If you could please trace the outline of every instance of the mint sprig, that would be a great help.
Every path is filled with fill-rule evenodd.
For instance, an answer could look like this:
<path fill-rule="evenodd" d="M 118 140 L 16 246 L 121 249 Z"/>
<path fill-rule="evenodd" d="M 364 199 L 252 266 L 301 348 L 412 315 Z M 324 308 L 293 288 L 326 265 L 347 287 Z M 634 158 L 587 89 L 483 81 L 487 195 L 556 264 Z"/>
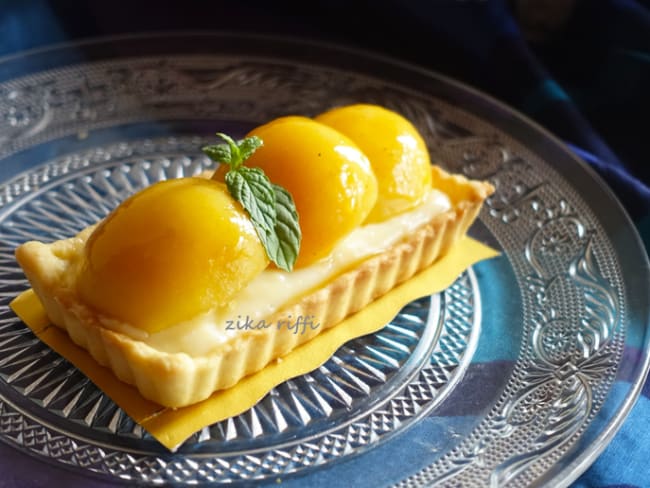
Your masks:
<path fill-rule="evenodd" d="M 225 176 L 226 185 L 231 196 L 241 204 L 250 216 L 252 222 L 270 260 L 283 270 L 291 271 L 297 259 L 302 237 L 295 204 L 289 192 L 282 187 L 271 182 L 262 169 L 246 167 L 243 163 L 264 143 L 259 137 L 253 136 L 236 141 L 224 133 L 217 133 L 226 143 L 202 147 L 203 152 L 214 161 L 228 165 L 229 169 Z"/>

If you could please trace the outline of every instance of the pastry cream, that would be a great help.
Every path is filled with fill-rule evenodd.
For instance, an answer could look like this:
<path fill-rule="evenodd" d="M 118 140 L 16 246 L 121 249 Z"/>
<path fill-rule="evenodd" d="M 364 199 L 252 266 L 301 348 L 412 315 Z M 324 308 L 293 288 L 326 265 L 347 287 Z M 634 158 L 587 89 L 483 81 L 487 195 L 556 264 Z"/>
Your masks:
<path fill-rule="evenodd" d="M 259 275 L 243 290 L 239 292 L 229 309 L 224 311 L 212 310 L 193 319 L 143 337 L 140 330 L 122 329 L 125 333 L 138 334 L 133 338 L 138 338 L 155 349 L 171 353 L 183 352 L 194 357 L 210 353 L 212 349 L 227 341 L 229 337 L 242 332 L 236 322 L 252 321 L 256 324 L 275 313 L 284 303 L 290 303 L 356 263 L 368 257 L 382 252 L 437 215 L 449 210 L 451 206 L 448 196 L 437 190 L 431 190 L 423 202 L 415 208 L 385 221 L 360 227 L 353 231 L 342 241 L 337 244 L 329 256 L 313 264 L 290 273 L 279 270 L 266 270 Z"/>

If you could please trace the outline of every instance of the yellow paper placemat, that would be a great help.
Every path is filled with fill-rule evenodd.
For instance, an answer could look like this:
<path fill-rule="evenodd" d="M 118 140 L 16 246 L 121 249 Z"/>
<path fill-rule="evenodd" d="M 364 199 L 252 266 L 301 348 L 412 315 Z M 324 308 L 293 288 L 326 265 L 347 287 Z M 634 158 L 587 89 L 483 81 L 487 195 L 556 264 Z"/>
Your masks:
<path fill-rule="evenodd" d="M 345 342 L 379 330 L 395 316 L 404 305 L 417 298 L 441 291 L 452 283 L 463 270 L 480 261 L 496 256 L 498 252 L 470 238 L 466 238 L 453 247 L 451 252 L 428 268 L 336 326 L 325 331 L 279 360 L 272 363 L 259 372 L 245 378 L 232 388 L 216 392 L 206 400 L 190 406 L 175 409 L 163 407 L 142 397 L 135 388 L 117 379 L 110 370 L 97 364 L 90 354 L 72 342 L 66 332 L 50 324 L 40 302 L 32 290 L 25 291 L 12 301 L 10 305 L 15 312 L 34 332 L 40 339 L 82 371 L 124 411 L 167 448 L 174 449 L 195 432 L 218 421 L 237 415 L 251 408 L 274 387 L 288 379 L 304 374 L 319 367 Z"/>

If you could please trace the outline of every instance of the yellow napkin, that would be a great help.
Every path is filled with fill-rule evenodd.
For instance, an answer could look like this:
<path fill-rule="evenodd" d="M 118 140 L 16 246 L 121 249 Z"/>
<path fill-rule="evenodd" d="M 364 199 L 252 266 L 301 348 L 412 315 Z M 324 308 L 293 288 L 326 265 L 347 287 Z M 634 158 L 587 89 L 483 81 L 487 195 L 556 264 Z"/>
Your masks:
<path fill-rule="evenodd" d="M 466 238 L 452 248 L 451 252 L 428 268 L 336 326 L 327 330 L 281 359 L 269 365 L 259 372 L 245 378 L 229 389 L 216 392 L 209 398 L 197 404 L 176 409 L 163 407 L 142 397 L 135 388 L 117 379 L 109 369 L 99 366 L 89 354 L 70 340 L 66 332 L 50 324 L 43 308 L 32 290 L 25 291 L 12 301 L 10 305 L 15 312 L 33 331 L 39 338 L 81 370 L 85 374 L 135 421 L 167 448 L 174 449 L 195 432 L 218 421 L 240 414 L 254 405 L 274 387 L 288 379 L 304 374 L 315 369 L 325 362 L 341 345 L 350 340 L 379 330 L 395 316 L 404 305 L 417 298 L 441 291 L 452 283 L 461 272 L 473 264 L 498 255 L 496 251 L 470 238 Z"/>

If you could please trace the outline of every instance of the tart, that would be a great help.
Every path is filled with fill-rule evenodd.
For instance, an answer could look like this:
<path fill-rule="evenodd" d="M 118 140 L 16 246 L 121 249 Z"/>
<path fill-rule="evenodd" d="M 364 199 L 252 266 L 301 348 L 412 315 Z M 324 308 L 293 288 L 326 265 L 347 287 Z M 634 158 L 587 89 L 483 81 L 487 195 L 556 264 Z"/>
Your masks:
<path fill-rule="evenodd" d="M 306 225 L 303 237 L 307 251 L 292 272 L 270 265 L 241 207 L 226 195 L 223 169 L 213 175 L 164 182 L 128 200 L 103 221 L 70 238 L 50 243 L 28 242 L 16 249 L 16 257 L 53 324 L 65 330 L 74 342 L 88 351 L 99 364 L 109 367 L 119 379 L 136 387 L 143 396 L 167 407 L 180 407 L 199 402 L 218 390 L 228 388 L 336 324 L 432 264 L 466 234 L 493 186 L 448 173 L 436 166 L 427 169 L 427 188 L 407 198 L 377 181 L 361 149 L 338 128 L 292 116 L 256 129 L 266 144 L 250 158 L 292 193 L 292 171 L 274 169 L 274 150 L 285 151 L 285 133 L 306 132 L 297 140 L 309 147 L 328 142 L 315 152 L 322 157 L 328 147 L 350 147 L 339 154 L 346 159 L 340 170 L 345 173 L 343 195 L 354 200 L 344 213 L 342 223 L 329 223 L 331 232 Z M 156 208 L 166 222 L 178 211 L 181 233 L 180 240 L 167 248 L 151 246 L 132 251 L 138 244 L 137 229 L 152 219 L 150 213 L 137 214 L 150 206 Z M 310 194 L 294 191 L 301 222 L 322 209 L 310 206 Z M 219 224 L 205 224 L 205 214 L 218 199 Z M 209 249 L 196 242 L 194 232 L 211 242 Z M 186 244 L 191 243 L 193 253 L 177 262 L 175 256 L 187 253 Z M 176 300 L 167 287 L 191 296 Z M 194 258 L 218 248 L 219 257 Z M 191 198 L 193 208 L 176 210 Z M 204 266 L 206 275 L 217 277 L 206 281 L 199 269 Z M 329 187 L 335 201 L 343 198 Z M 304 155 L 297 158 L 296 167 L 304 163 Z M 208 203 L 196 210 L 204 195 Z M 183 212 L 200 212 L 191 219 Z M 317 142 L 304 136 L 317 133 Z M 127 210 L 137 217 L 122 218 Z M 124 253 L 110 250 L 114 243 Z M 156 226 L 144 233 L 151 238 Z M 150 288 L 149 292 L 138 292 L 138 287 Z M 92 271 L 100 261 L 105 267 Z M 272 141 L 283 140 L 278 149 Z M 291 167 L 290 155 L 283 160 Z M 348 115 L 353 118 L 363 107 Z M 392 112 L 381 117 L 395 118 Z"/>

